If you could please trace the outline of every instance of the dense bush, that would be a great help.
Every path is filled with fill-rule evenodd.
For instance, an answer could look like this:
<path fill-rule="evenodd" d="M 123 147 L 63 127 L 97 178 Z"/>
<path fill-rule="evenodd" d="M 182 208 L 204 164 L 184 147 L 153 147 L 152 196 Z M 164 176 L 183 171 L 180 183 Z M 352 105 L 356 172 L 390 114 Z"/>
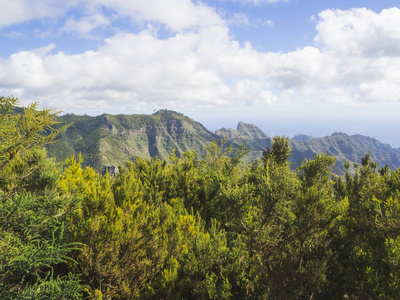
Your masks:
<path fill-rule="evenodd" d="M 0 177 L 0 227 L 1 245 L 0 298 L 47 299 L 89 298 L 94 299 L 247 299 L 392 299 L 398 297 L 400 284 L 400 170 L 378 169 L 367 153 L 353 177 L 348 172 L 343 179 L 332 174 L 334 158 L 318 154 L 314 160 L 306 161 L 296 171 L 291 171 L 288 161 L 290 149 L 286 138 L 276 138 L 270 149 L 266 149 L 262 159 L 249 164 L 242 163 L 241 158 L 247 151 L 244 146 L 235 153 L 223 145 L 211 144 L 205 157 L 197 159 L 195 153 L 187 152 L 180 158 L 171 155 L 167 161 L 138 159 L 134 162 L 127 162 L 114 177 L 98 174 L 91 167 L 81 168 L 82 158 L 67 160 L 64 170 L 58 172 L 55 164 L 40 149 L 45 140 L 36 139 L 37 143 L 17 143 L 12 147 L 13 130 L 25 138 L 17 122 L 10 122 L 17 117 L 6 110 L 13 100 L 3 98 L 1 126 L 0 136 L 2 140 Z M 52 123 L 51 119 L 35 132 L 41 139 L 43 128 Z M 27 108 L 35 120 L 35 108 Z"/>

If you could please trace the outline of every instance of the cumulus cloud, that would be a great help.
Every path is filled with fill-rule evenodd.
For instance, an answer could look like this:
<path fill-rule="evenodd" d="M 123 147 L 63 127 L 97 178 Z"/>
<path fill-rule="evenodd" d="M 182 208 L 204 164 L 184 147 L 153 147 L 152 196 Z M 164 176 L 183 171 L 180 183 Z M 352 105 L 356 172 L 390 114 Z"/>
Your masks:
<path fill-rule="evenodd" d="M 396 8 L 385 9 L 380 14 L 368 9 L 362 8 L 344 11 L 340 10 L 326 10 L 319 14 L 320 20 L 316 28 L 318 33 L 314 40 L 322 49 L 325 56 L 335 58 L 336 75 L 332 77 L 332 82 L 338 85 L 353 86 L 355 90 L 352 96 L 359 101 L 395 102 L 400 100 L 400 96 L 397 92 L 400 80 L 400 10 Z"/>
<path fill-rule="evenodd" d="M 51 79 L 44 65 L 44 61 L 43 60 L 47 53 L 53 49 L 55 45 L 51 45 L 31 51 L 24 51 L 13 54 L 8 60 L 0 61 L 0 80 L 3 86 L 15 89 L 22 87 L 25 90 L 35 90 L 46 89 L 51 83 Z"/>
<path fill-rule="evenodd" d="M 139 34 L 123 33 L 107 39 L 105 45 L 94 51 L 89 51 L 76 55 L 69 55 L 63 52 L 52 54 L 41 50 L 19 52 L 11 56 L 8 60 L 0 61 L 0 80 L 10 90 L 25 86 L 24 95 L 39 96 L 38 100 L 55 102 L 60 98 L 70 101 L 69 106 L 82 106 L 81 100 L 86 99 L 89 108 L 91 101 L 107 101 L 111 107 L 117 100 L 129 102 L 132 107 L 142 102 L 150 106 L 162 103 L 168 103 L 178 106 L 182 104 L 202 106 L 213 105 L 226 105 L 232 100 L 248 99 L 248 95 L 254 94 L 254 88 L 257 87 L 257 103 L 272 103 L 277 98 L 267 91 L 268 86 L 267 82 L 242 85 L 234 83 L 244 76 L 258 78 L 263 75 L 264 66 L 259 63 L 264 59 L 248 44 L 243 48 L 230 37 L 228 28 L 222 26 L 206 27 L 199 33 L 192 32 L 180 34 L 165 40 L 158 40 L 150 31 L 144 31 Z"/>
<path fill-rule="evenodd" d="M 104 110 L 113 112 L 116 106 L 131 111 L 146 107 L 196 107 L 241 104 L 259 106 L 291 104 L 308 99 L 348 105 L 359 105 L 368 101 L 391 103 L 400 101 L 400 10 L 396 8 L 388 9 L 378 13 L 366 9 L 338 10 L 324 10 L 316 20 L 317 34 L 315 38 L 315 44 L 286 53 L 257 51 L 249 42 L 242 45 L 232 37 L 227 21 L 222 19 L 213 9 L 202 4 L 195 4 L 190 1 L 158 1 L 154 0 L 142 1 L 98 0 L 101 4 L 114 11 L 120 16 L 130 16 L 133 20 L 159 22 L 175 33 L 168 38 L 158 39 L 156 30 L 146 29 L 136 34 L 127 32 L 117 34 L 105 40 L 104 44 L 93 50 L 73 55 L 60 51 L 53 45 L 34 50 L 18 52 L 5 59 L 0 59 L 0 92 L 41 101 L 43 105 L 59 108 L 77 107 L 86 112 L 97 109 L 101 105 Z M 84 17 L 67 21 L 64 29 L 87 34 L 98 26 L 108 26 L 109 19 L 104 19 L 96 5 L 91 8 L 92 14 Z M 237 22 L 246 23 L 247 19 L 243 16 L 237 15 Z"/>
<path fill-rule="evenodd" d="M 77 55 L 70 55 L 60 52 L 53 54 L 39 54 L 42 50 L 20 52 L 13 55 L 7 60 L 0 61 L 0 82 L 11 91 L 23 85 L 25 95 L 29 92 L 31 96 L 40 95 L 47 99 L 55 100 L 59 97 L 72 101 L 83 99 L 90 101 L 98 99 L 113 102 L 117 97 L 136 105 L 139 101 L 144 101 L 149 105 L 166 102 L 174 103 L 182 101 L 196 103 L 200 105 L 205 104 L 224 103 L 227 98 L 223 96 L 229 90 L 215 71 L 214 67 L 210 68 L 206 62 L 201 60 L 195 52 L 201 50 L 209 33 L 205 32 L 198 34 L 189 33 L 176 36 L 167 40 L 159 40 L 150 33 L 145 31 L 138 35 L 126 33 L 118 35 L 106 40 L 106 44 L 95 51 L 90 51 Z M 71 107 L 77 103 L 70 103 Z M 219 31 L 214 29 L 214 34 Z"/>
<path fill-rule="evenodd" d="M 400 9 L 396 8 L 386 9 L 379 14 L 371 10 L 364 8 L 359 9 L 354 9 L 346 11 L 338 10 L 325 10 L 319 14 L 320 21 L 316 28 L 318 31 L 315 41 L 322 44 L 327 51 L 332 51 L 335 55 L 346 56 L 376 56 L 400 56 Z"/>

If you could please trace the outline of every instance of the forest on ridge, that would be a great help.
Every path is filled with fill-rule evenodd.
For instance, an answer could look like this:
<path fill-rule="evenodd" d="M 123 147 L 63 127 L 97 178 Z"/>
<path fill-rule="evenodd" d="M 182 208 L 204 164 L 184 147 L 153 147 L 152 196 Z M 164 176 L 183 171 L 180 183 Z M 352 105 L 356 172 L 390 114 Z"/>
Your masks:
<path fill-rule="evenodd" d="M 289 168 L 290 146 L 287 138 L 275 137 L 271 147 L 266 148 L 261 159 L 246 164 L 241 158 L 249 151 L 245 145 L 235 150 L 221 142 L 211 143 L 200 160 L 194 151 L 187 151 L 177 158 L 172 152 L 167 160 L 138 158 L 121 166 L 117 175 L 101 174 L 90 167 L 82 167 L 84 157 L 71 157 L 61 164 L 46 155 L 45 147 L 69 126 L 55 126 L 58 112 L 48 109 L 38 110 L 35 103 L 25 108 L 23 114 L 12 113 L 19 100 L 12 97 L 0 97 L 0 299 L 396 299 L 400 293 L 400 169 L 379 168 L 367 152 L 360 162 L 354 163 L 355 175 L 346 172 L 344 177 L 333 175 L 334 158 L 323 154 L 306 161 L 294 171 Z"/>

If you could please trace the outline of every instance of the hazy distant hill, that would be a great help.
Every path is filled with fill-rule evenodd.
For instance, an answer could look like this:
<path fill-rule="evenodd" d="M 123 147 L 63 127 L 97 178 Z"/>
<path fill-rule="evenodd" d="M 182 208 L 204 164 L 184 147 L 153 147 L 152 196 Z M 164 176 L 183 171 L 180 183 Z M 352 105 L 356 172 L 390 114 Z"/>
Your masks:
<path fill-rule="evenodd" d="M 335 133 L 330 136 L 305 141 L 293 140 L 291 142 L 293 155 L 290 159 L 298 165 L 303 160 L 315 156 L 316 153 L 325 153 L 335 157 L 336 161 L 335 171 L 339 174 L 345 173 L 344 163 L 345 161 L 356 162 L 360 163 L 362 155 L 363 156 L 370 151 L 372 161 L 377 162 L 379 167 L 384 167 L 387 163 L 391 169 L 397 169 L 400 165 L 400 151 L 391 147 L 390 145 L 382 143 L 373 138 L 360 135 L 354 135 L 350 136 L 344 133 Z"/>
<path fill-rule="evenodd" d="M 102 115 L 97 117 L 70 115 L 59 117 L 62 123 L 72 123 L 68 130 L 60 136 L 59 141 L 47 147 L 49 154 L 61 160 L 72 155 L 83 154 L 85 165 L 89 165 L 100 171 L 104 170 L 106 166 L 117 166 L 136 157 L 149 158 L 153 157 L 166 158 L 174 148 L 177 156 L 188 150 L 195 150 L 200 158 L 205 152 L 205 147 L 212 142 L 226 137 L 229 144 L 235 148 L 245 142 L 252 151 L 245 159 L 249 161 L 260 158 L 263 150 L 271 145 L 271 138 L 255 125 L 239 122 L 237 129 L 223 128 L 213 133 L 207 130 L 203 125 L 181 114 L 172 111 L 162 110 L 152 115 Z M 381 167 L 387 164 L 393 169 L 400 167 L 400 151 L 369 137 L 358 135 L 349 136 L 343 133 L 335 133 L 330 136 L 320 138 L 316 138 L 304 135 L 296 135 L 290 142 L 292 149 L 292 155 L 290 159 L 293 168 L 299 166 L 304 159 L 313 159 L 317 153 L 325 153 L 336 158 L 335 172 L 340 175 L 344 174 L 344 161 L 360 162 L 361 158 L 369 151 L 372 159 Z"/>
<path fill-rule="evenodd" d="M 298 140 L 303 141 L 315 139 L 317 137 L 314 137 L 309 135 L 301 134 L 297 134 L 291 139 L 294 140 Z"/>
<path fill-rule="evenodd" d="M 215 132 L 220 138 L 226 137 L 231 144 L 235 145 L 239 145 L 244 142 L 251 150 L 256 151 L 263 150 L 267 146 L 271 146 L 271 140 L 268 135 L 256 126 L 252 124 L 247 124 L 240 121 L 237 126 L 237 130 L 231 128 L 227 129 L 223 128 Z M 255 154 L 253 153 L 250 157 L 256 159 L 262 154 Z"/>
<path fill-rule="evenodd" d="M 289 141 L 292 149 L 292 155 L 289 160 L 294 168 L 298 167 L 305 159 L 313 159 L 316 154 L 325 153 L 336 158 L 336 163 L 334 172 L 342 176 L 345 172 L 344 161 L 355 162 L 360 162 L 362 156 L 365 156 L 369 151 L 373 161 L 377 162 L 379 167 L 384 167 L 387 163 L 391 169 L 397 169 L 400 165 L 400 151 L 391 147 L 387 144 L 384 144 L 373 138 L 360 135 L 349 136 L 344 133 L 335 133 L 330 136 L 320 138 L 299 134 Z M 250 155 L 250 159 L 256 159 L 261 157 L 262 151 L 266 146 L 270 146 L 271 140 L 270 138 L 259 139 L 255 138 L 251 138 L 250 134 L 243 134 L 239 135 L 230 133 L 235 137 L 230 139 L 236 143 L 242 141 L 247 143 L 253 151 Z M 239 122 L 240 126 L 249 126 L 253 130 L 257 130 L 255 125 L 249 125 Z M 219 130 L 215 132 L 222 136 L 224 132 Z M 351 170 L 355 169 L 352 164 Z"/>

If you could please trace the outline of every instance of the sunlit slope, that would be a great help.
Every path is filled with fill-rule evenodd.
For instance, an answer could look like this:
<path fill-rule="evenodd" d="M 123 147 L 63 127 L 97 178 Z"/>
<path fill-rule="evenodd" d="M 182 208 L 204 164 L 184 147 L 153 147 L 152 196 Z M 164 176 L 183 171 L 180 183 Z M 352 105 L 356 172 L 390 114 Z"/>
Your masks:
<path fill-rule="evenodd" d="M 60 137 L 58 142 L 51 145 L 47 148 L 50 155 L 54 156 L 61 160 L 69 156 L 81 153 L 84 157 L 84 163 L 91 166 L 100 171 L 106 166 L 118 166 L 128 160 L 132 160 L 136 157 L 146 158 L 157 157 L 165 160 L 174 149 L 177 156 L 186 151 L 191 150 L 196 151 L 199 157 L 205 153 L 205 147 L 213 141 L 221 138 L 205 129 L 202 125 L 183 115 L 172 111 L 159 111 L 152 115 L 103 115 L 95 117 L 70 115 L 63 116 L 59 119 L 63 123 L 72 123 L 66 132 Z"/>
<path fill-rule="evenodd" d="M 207 130 L 204 126 L 188 117 L 174 111 L 162 110 L 152 115 L 110 115 L 106 114 L 96 117 L 86 116 L 67 115 L 60 117 L 61 124 L 72 123 L 67 131 L 60 136 L 58 142 L 47 146 L 49 154 L 56 157 L 59 161 L 73 155 L 77 156 L 80 152 L 84 157 L 84 164 L 89 165 L 99 171 L 104 171 L 106 167 L 115 167 L 138 157 L 149 159 L 153 157 L 164 159 L 174 150 L 178 157 L 184 152 L 190 150 L 196 151 L 199 158 L 206 153 L 205 147 L 212 142 L 226 137 L 227 145 L 237 148 L 241 143 L 245 143 L 251 151 L 244 159 L 248 162 L 261 158 L 263 150 L 271 145 L 271 138 L 255 125 L 239 122 L 237 129 L 223 128 L 214 133 Z M 400 166 L 400 151 L 380 142 L 376 139 L 360 135 L 349 136 L 343 133 L 336 133 L 322 138 L 304 137 L 291 139 L 292 155 L 290 160 L 294 169 L 306 159 L 313 159 L 317 153 L 325 153 L 335 157 L 336 163 L 334 171 L 339 175 L 343 175 L 345 171 L 344 162 L 361 162 L 361 157 L 370 152 L 372 160 L 377 162 L 379 167 L 383 167 L 388 163 L 390 168 L 395 169 Z"/>

